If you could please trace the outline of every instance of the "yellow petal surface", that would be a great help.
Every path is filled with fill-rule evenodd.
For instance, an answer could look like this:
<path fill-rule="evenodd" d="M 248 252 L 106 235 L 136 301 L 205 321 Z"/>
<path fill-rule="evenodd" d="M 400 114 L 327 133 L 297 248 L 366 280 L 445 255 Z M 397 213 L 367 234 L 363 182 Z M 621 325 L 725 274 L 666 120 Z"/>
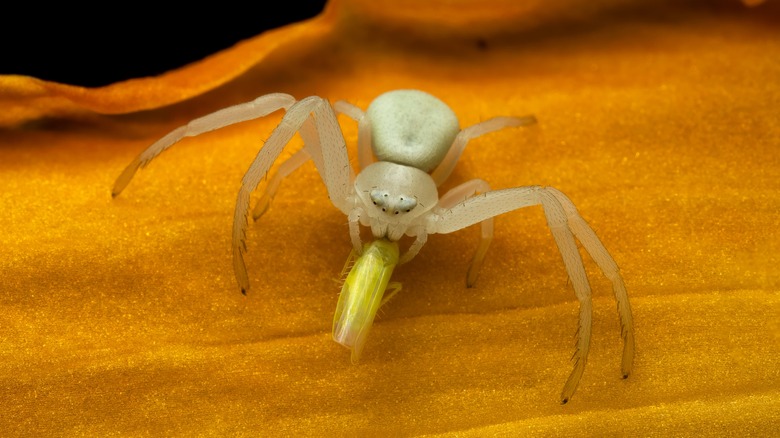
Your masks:
<path fill-rule="evenodd" d="M 273 31 L 170 73 L 91 89 L 0 75 L 0 431 L 9 436 L 307 436 L 563 436 L 772 436 L 780 425 L 780 236 L 780 10 L 774 1 L 751 7 L 737 1 L 410 1 L 333 0 L 319 18 Z M 329 337 L 342 266 L 351 249 L 346 218 L 331 205 L 314 166 L 308 163 L 284 181 L 267 214 L 249 228 L 247 263 L 253 290 L 244 299 L 233 279 L 230 243 L 233 208 L 242 175 L 281 115 L 277 114 L 182 141 L 140 172 L 120 197 L 112 200 L 109 189 L 126 164 L 155 140 L 194 117 L 271 92 L 346 100 L 365 108 L 374 96 L 398 88 L 420 88 L 445 100 L 466 126 L 500 115 L 536 115 L 538 126 L 496 132 L 471 142 L 444 190 L 478 176 L 497 189 L 532 184 L 555 186 L 571 198 L 621 266 L 634 312 L 637 354 L 632 377 L 621 380 L 619 324 L 609 284 L 589 257 L 584 258 L 595 296 L 592 350 L 578 391 L 566 406 L 557 397 L 571 369 L 578 305 L 541 209 L 531 208 L 497 217 L 494 238 L 475 288 L 465 289 L 465 272 L 480 235 L 477 227 L 431 238 L 414 261 L 397 268 L 392 279 L 405 287 L 379 312 L 359 365 Z M 353 157 L 358 132 L 353 121 L 339 117 Z"/>

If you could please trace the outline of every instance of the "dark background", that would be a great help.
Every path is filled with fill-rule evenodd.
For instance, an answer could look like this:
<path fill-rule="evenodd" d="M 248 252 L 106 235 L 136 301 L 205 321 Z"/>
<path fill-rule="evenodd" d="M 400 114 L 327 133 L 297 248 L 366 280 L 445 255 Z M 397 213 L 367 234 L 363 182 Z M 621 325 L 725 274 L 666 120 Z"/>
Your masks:
<path fill-rule="evenodd" d="M 71 4 L 63 6 L 21 5 L 16 10 L 4 9 L 0 23 L 0 74 L 20 74 L 63 83 L 94 87 L 132 78 L 156 75 L 200 59 L 268 30 L 316 16 L 324 9 L 325 0 L 296 0 L 280 4 L 276 2 L 245 2 L 240 5 L 216 2 L 199 3 L 209 8 L 203 8 L 192 2 L 185 8 L 176 9 L 161 1 L 156 7 L 108 2 L 99 7 L 83 7 Z"/>

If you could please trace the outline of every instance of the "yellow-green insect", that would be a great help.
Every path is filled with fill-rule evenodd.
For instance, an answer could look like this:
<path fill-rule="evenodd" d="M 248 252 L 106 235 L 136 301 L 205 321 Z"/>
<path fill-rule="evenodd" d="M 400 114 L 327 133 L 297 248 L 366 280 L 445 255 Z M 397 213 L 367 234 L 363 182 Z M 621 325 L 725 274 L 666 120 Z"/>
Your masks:
<path fill-rule="evenodd" d="M 350 269 L 343 284 L 333 321 L 332 334 L 334 341 L 350 349 L 352 362 L 358 362 L 377 311 L 384 304 L 401 289 L 400 283 L 389 283 L 392 273 L 399 260 L 399 244 L 385 239 L 380 239 L 364 245 L 362 254 L 358 258 L 354 251 L 351 252 L 344 270 Z M 384 295 L 389 286 L 391 292 L 385 297 Z"/>

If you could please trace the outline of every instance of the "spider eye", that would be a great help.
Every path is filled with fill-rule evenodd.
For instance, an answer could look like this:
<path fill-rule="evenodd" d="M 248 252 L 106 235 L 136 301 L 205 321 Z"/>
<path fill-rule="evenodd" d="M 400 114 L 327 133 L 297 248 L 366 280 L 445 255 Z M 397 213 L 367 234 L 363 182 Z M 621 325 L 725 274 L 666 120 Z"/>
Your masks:
<path fill-rule="evenodd" d="M 410 212 L 410 209 L 408 209 L 404 212 Z"/>
<path fill-rule="evenodd" d="M 398 212 L 397 210 L 393 213 L 397 215 L 398 213 L 399 215 L 399 210 Z"/>
<path fill-rule="evenodd" d="M 375 202 L 373 202 L 373 205 L 377 205 L 377 203 Z"/>
<path fill-rule="evenodd" d="M 382 211 L 385 212 L 386 210 L 386 208 L 382 208 Z"/>
<path fill-rule="evenodd" d="M 409 212 L 410 210 L 414 209 L 417 204 L 416 200 L 406 195 L 402 195 L 404 196 L 399 196 L 398 201 L 395 205 L 398 207 L 399 211 L 405 212 Z"/>

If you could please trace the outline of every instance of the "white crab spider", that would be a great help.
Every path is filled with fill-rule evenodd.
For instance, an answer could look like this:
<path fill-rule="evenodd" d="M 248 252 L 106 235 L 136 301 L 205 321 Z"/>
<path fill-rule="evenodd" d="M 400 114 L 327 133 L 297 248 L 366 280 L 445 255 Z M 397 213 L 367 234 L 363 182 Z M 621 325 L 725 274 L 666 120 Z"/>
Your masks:
<path fill-rule="evenodd" d="M 311 158 L 326 187 L 331 202 L 348 217 L 353 253 L 360 255 L 363 251 L 359 225 L 370 227 L 373 236 L 381 242 L 392 242 L 396 250 L 385 262 L 392 266 L 383 275 L 380 268 L 365 268 L 381 290 L 379 297 L 370 304 L 358 304 L 371 307 L 375 313 L 393 266 L 411 260 L 425 243 L 429 234 L 453 232 L 477 223 L 481 224 L 481 240 L 467 273 L 467 286 L 473 286 L 493 235 L 493 217 L 523 207 L 541 205 L 580 304 L 578 337 L 573 369 L 562 391 L 561 400 L 565 404 L 575 391 L 584 370 L 590 344 L 592 308 L 590 288 L 575 236 L 612 284 L 617 301 L 624 343 L 621 367 L 624 379 L 631 372 L 634 353 L 633 323 L 627 293 L 617 265 L 595 233 L 581 217 L 573 204 L 563 193 L 551 187 L 529 186 L 492 191 L 484 180 L 476 179 L 461 184 L 440 197 L 437 189 L 449 176 L 469 140 L 506 127 L 527 125 L 535 122 L 534 117 L 497 117 L 461 130 L 456 116 L 446 104 L 429 94 L 415 90 L 396 90 L 378 96 L 365 111 L 341 100 L 332 106 L 324 99 L 314 96 L 297 101 L 290 95 L 278 93 L 262 96 L 250 102 L 230 107 L 192 121 L 166 135 L 138 156 L 117 179 L 111 195 L 116 196 L 127 186 L 136 171 L 182 138 L 196 135 L 236 123 L 265 116 L 282 108 L 287 112 L 260 151 L 243 178 L 236 205 L 233 228 L 233 250 L 235 275 L 243 294 L 251 287 L 243 258 L 250 197 L 294 134 L 299 131 L 305 146 L 282 164 L 270 179 L 255 209 L 254 217 L 258 218 L 266 211 L 282 179 Z M 344 139 L 335 112 L 343 113 L 358 122 L 358 159 L 361 170 L 356 177 L 350 164 Z M 362 347 L 358 331 L 371 326 L 372 313 L 353 326 L 341 327 L 334 320 L 334 339 L 353 348 L 353 359 Z M 396 242 L 405 234 L 416 238 L 399 261 Z M 337 316 L 343 311 L 340 300 Z"/>

